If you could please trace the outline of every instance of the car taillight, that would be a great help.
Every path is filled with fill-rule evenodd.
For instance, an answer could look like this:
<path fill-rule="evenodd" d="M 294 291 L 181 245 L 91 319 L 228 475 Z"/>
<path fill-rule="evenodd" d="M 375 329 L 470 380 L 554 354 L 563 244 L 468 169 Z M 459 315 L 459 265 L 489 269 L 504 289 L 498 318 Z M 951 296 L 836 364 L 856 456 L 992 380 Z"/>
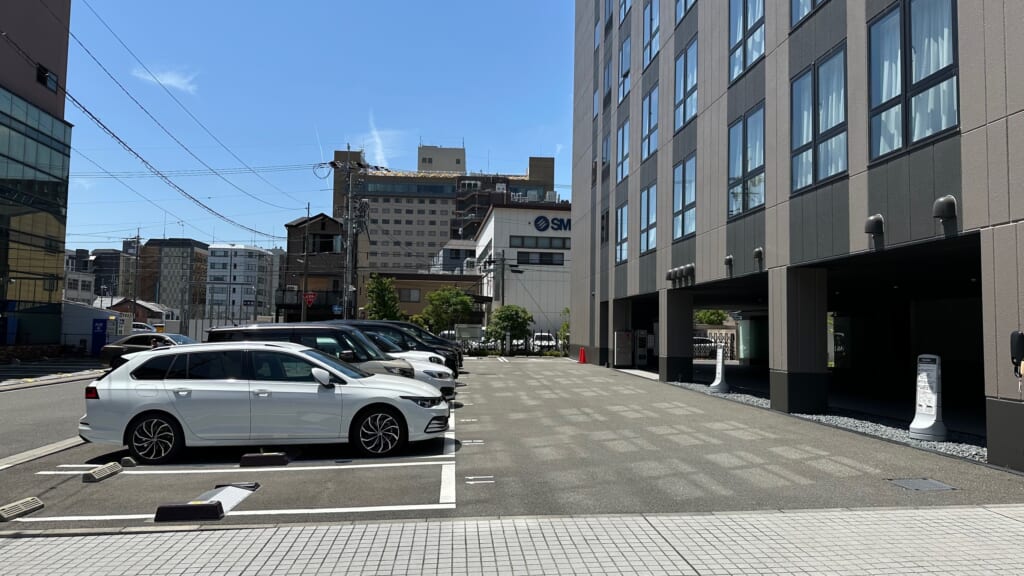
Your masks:
<path fill-rule="evenodd" d="M 99 399 L 98 389 L 94 386 L 87 386 L 85 389 L 85 399 Z"/>

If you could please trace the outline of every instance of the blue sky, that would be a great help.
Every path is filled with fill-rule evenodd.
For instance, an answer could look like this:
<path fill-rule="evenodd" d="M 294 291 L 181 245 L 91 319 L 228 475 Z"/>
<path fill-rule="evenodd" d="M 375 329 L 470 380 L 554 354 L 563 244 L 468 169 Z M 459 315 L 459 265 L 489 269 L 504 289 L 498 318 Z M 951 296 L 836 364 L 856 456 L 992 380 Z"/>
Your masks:
<path fill-rule="evenodd" d="M 469 170 L 525 174 L 529 155 L 555 155 L 558 191 L 564 199 L 570 196 L 573 6 L 569 0 L 443 0 L 437 3 L 415 0 L 325 0 L 225 2 L 220 1 L 126 2 L 119 0 L 73 0 L 71 30 L 84 45 L 169 131 L 212 168 L 231 170 L 224 176 L 241 189 L 278 207 L 252 199 L 214 175 L 171 177 L 176 183 L 214 209 L 247 226 L 282 237 L 285 222 L 305 214 L 306 201 L 314 212 L 331 212 L 331 179 L 320 180 L 309 166 L 348 144 L 366 150 L 369 160 L 396 169 L 416 169 L 416 145 L 466 146 Z M 145 168 L 68 102 L 65 118 L 74 125 L 67 235 L 67 248 L 120 247 L 120 241 L 140 227 L 143 239 L 186 236 L 202 241 L 257 243 L 265 247 L 283 244 L 221 222 L 156 178 L 144 177 Z M 69 51 L 68 90 L 153 165 L 164 171 L 203 170 L 203 166 L 184 151 L 137 107 L 72 38 Z M 260 172 L 276 189 L 245 169 L 198 126 L 148 75 L 89 9 L 89 5 L 174 95 L 241 159 L 254 168 L 292 166 L 296 169 Z M 85 155 L 112 173 L 130 173 L 124 181 L 157 207 L 113 179 L 96 177 L 100 171 Z"/>

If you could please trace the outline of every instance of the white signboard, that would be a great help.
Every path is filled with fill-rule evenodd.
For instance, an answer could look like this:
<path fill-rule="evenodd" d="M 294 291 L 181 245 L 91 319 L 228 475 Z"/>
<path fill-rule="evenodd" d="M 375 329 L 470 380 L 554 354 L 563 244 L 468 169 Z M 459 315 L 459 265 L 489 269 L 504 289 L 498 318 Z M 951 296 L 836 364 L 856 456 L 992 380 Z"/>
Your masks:
<path fill-rule="evenodd" d="M 917 413 L 931 415 L 936 414 L 937 394 L 936 386 L 937 378 L 937 366 L 934 358 L 926 357 L 920 359 L 918 366 L 917 381 Z"/>
<path fill-rule="evenodd" d="M 939 356 L 928 354 L 918 355 L 916 386 L 916 414 L 909 430 L 911 438 L 919 440 L 944 441 L 947 435 L 947 430 L 942 420 L 941 397 L 941 362 Z"/>

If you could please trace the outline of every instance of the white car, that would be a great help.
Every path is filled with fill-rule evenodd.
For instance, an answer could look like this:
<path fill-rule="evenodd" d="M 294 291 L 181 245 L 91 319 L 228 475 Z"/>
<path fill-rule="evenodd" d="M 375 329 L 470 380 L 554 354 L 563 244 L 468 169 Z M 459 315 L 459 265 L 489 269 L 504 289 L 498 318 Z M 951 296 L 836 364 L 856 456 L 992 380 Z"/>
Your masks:
<path fill-rule="evenodd" d="M 156 332 L 156 328 L 154 326 L 147 323 L 139 322 L 132 322 L 132 334 L 147 333 Z"/>
<path fill-rule="evenodd" d="M 393 340 L 382 334 L 371 332 L 362 333 L 387 356 L 406 360 L 413 369 L 416 379 L 430 384 L 440 390 L 448 401 L 454 400 L 454 387 L 457 386 L 452 371 L 444 365 L 444 358 L 436 353 L 422 351 L 403 351 Z"/>
<path fill-rule="evenodd" d="M 372 375 L 301 344 L 272 342 L 230 342 L 175 346 L 125 355 L 127 362 L 85 387 L 86 413 L 79 421 L 79 436 L 89 442 L 129 447 L 130 454 L 142 463 L 157 464 L 173 460 L 185 447 L 299 444 L 353 443 L 361 453 L 371 456 L 393 455 L 406 443 L 437 438 L 448 429 L 450 407 L 435 387 L 409 378 L 382 374 Z"/>
<path fill-rule="evenodd" d="M 544 332 L 540 332 L 533 335 L 531 339 L 531 347 L 533 351 L 541 351 L 554 350 L 557 346 L 557 341 L 552 334 Z"/>

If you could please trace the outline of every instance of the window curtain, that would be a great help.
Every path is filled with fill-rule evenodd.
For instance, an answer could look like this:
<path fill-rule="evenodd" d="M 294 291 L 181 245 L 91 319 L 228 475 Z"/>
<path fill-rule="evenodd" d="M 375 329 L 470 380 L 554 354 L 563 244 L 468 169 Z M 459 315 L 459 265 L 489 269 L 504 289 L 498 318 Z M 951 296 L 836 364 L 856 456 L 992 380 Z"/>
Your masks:
<path fill-rule="evenodd" d="M 871 30 L 871 96 L 870 101 L 871 107 L 877 106 L 901 94 L 901 42 L 900 13 L 896 11 L 874 25 Z"/>
<path fill-rule="evenodd" d="M 743 20 L 744 12 L 743 8 L 744 4 L 744 0 L 730 0 L 730 9 L 729 16 L 730 20 L 729 35 L 729 43 L 730 47 L 734 47 L 743 40 L 744 33 L 744 24 Z"/>
<path fill-rule="evenodd" d="M 752 28 L 757 21 L 764 17 L 764 0 L 747 0 L 747 29 Z"/>
<path fill-rule="evenodd" d="M 846 100 L 845 89 L 844 52 L 840 52 L 819 67 L 818 74 L 818 90 L 819 134 L 845 122 L 845 104 Z"/>
<path fill-rule="evenodd" d="M 956 124 L 958 111 L 957 98 L 957 78 L 953 77 L 918 95 L 913 97 L 911 101 L 911 113 L 912 117 L 911 138 L 915 141 L 941 131 Z"/>
<path fill-rule="evenodd" d="M 792 118 L 791 122 L 792 132 L 791 148 L 796 149 L 810 142 L 813 138 L 812 105 L 812 75 L 808 73 L 793 82 L 792 91 Z"/>
<path fill-rule="evenodd" d="M 805 15 L 809 13 L 812 7 L 812 0 L 792 0 L 791 7 L 792 12 L 791 15 L 791 23 L 795 24 L 801 20 Z"/>
<path fill-rule="evenodd" d="M 912 82 L 916 83 L 935 72 L 952 64 L 953 59 L 952 24 L 952 0 L 913 0 L 910 7 L 911 29 Z"/>
<path fill-rule="evenodd" d="M 747 170 L 752 171 L 764 165 L 764 108 L 749 116 L 746 123 L 747 127 Z"/>

